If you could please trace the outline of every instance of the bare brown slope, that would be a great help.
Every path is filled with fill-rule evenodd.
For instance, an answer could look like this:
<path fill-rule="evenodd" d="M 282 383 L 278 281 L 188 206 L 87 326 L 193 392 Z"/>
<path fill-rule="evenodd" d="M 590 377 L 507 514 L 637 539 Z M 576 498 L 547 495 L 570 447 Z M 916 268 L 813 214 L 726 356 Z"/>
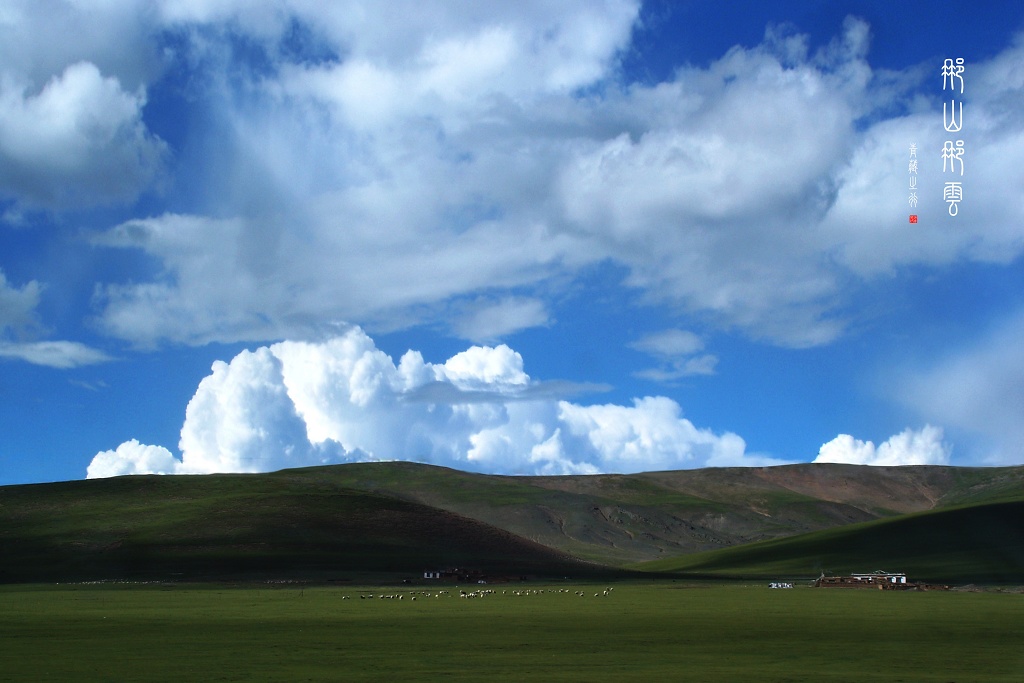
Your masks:
<path fill-rule="evenodd" d="M 783 537 L 952 504 L 1024 498 L 1024 467 L 1002 468 L 910 467 L 891 468 L 844 465 L 806 464 L 769 468 L 719 468 L 624 475 L 537 477 L 505 477 L 474 474 L 409 463 L 380 463 L 330 467 L 330 477 L 338 477 L 348 486 L 385 492 L 464 514 L 538 542 L 598 562 L 623 564 Z"/>
<path fill-rule="evenodd" d="M 823 464 L 815 467 L 799 466 L 757 469 L 752 472 L 765 481 L 795 492 L 832 502 L 849 504 L 873 513 L 887 514 L 893 512 L 905 514 L 933 509 L 943 497 L 957 485 L 956 469 L 945 467 L 885 467 L 868 470 L 856 466 Z"/>
<path fill-rule="evenodd" d="M 804 464 L 779 467 L 712 469 L 689 472 L 656 473 L 648 476 L 662 484 L 684 492 L 700 492 L 717 500 L 729 501 L 746 500 L 752 509 L 770 516 L 787 492 L 831 503 L 851 506 L 873 516 L 910 513 L 933 509 L 944 495 L 954 489 L 957 483 L 956 468 L 944 467 L 873 467 L 831 464 Z"/>
<path fill-rule="evenodd" d="M 1007 496 L 1014 498 L 1024 490 L 1024 467 L 974 468 L 933 466 L 874 467 L 855 465 L 809 463 L 765 468 L 713 468 L 645 473 L 633 475 L 601 475 L 590 477 L 537 477 L 531 479 L 536 485 L 563 491 L 611 496 L 617 499 L 630 499 L 630 491 L 637 491 L 635 481 L 642 481 L 675 493 L 717 503 L 744 505 L 756 513 L 770 517 L 788 504 L 808 499 L 854 508 L 873 517 L 924 511 L 947 505 L 968 502 L 985 502 Z"/>

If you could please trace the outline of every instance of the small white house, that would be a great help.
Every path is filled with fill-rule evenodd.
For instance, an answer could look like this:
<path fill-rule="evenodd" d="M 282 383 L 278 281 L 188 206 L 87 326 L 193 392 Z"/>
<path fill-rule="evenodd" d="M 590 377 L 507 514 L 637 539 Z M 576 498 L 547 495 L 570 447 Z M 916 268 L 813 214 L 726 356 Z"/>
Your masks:
<path fill-rule="evenodd" d="M 852 576 L 857 580 L 875 584 L 882 582 L 887 582 L 891 584 L 904 585 L 907 583 L 907 578 L 905 573 L 898 573 L 886 572 L 881 570 L 868 574 L 853 574 Z"/>

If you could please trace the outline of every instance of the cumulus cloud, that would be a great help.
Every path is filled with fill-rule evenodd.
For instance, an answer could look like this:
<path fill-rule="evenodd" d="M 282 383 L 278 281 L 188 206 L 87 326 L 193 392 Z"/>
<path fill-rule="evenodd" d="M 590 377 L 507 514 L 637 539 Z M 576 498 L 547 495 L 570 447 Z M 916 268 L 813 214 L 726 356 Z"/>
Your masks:
<path fill-rule="evenodd" d="M 951 447 L 943 442 L 943 430 L 928 424 L 920 430 L 916 431 L 909 428 L 898 434 L 894 435 L 877 447 L 872 441 L 862 441 L 847 434 L 841 434 L 831 441 L 822 445 L 814 463 L 839 463 L 880 466 L 927 465 L 949 465 Z"/>
<path fill-rule="evenodd" d="M 195 394 L 188 404 L 179 446 L 186 457 L 181 468 L 195 472 L 257 472 L 276 467 L 314 463 L 318 461 L 312 454 L 317 450 L 307 434 L 307 423 L 300 417 L 284 383 L 282 361 L 264 346 L 254 352 L 243 351 L 229 363 L 215 362 L 211 374 L 202 380 Z M 318 444 L 328 437 L 318 432 L 314 438 Z"/>
<path fill-rule="evenodd" d="M 94 457 L 87 469 L 87 478 L 100 478 L 136 474 L 148 474 L 156 472 L 168 474 L 179 472 L 182 465 L 166 448 L 141 444 L 136 439 L 123 443 L 114 450 L 101 451 Z"/>
<path fill-rule="evenodd" d="M 144 121 L 147 86 L 156 81 L 164 71 L 166 54 L 162 55 L 158 15 L 147 3 L 125 2 L 80 3 L 63 1 L 7 0 L 0 9 L 0 198 L 13 199 L 22 209 L 73 209 L 112 202 L 131 201 L 158 179 L 169 152 L 165 143 L 152 134 Z"/>
<path fill-rule="evenodd" d="M 941 420 L 946 424 L 962 429 L 975 437 L 978 460 L 994 465 L 1007 465 L 1021 462 L 1024 451 L 1024 362 L 1024 311 L 1016 311 L 982 336 L 975 344 L 950 355 L 926 369 L 903 373 L 897 385 L 890 388 L 904 403 L 929 419 Z"/>
<path fill-rule="evenodd" d="M 418 351 L 407 351 L 396 364 L 358 327 L 345 333 L 321 342 L 288 341 L 240 353 L 229 362 L 216 362 L 189 402 L 179 444 L 180 461 L 163 448 L 130 441 L 112 451 L 98 452 L 88 470 L 89 477 L 143 472 L 174 473 L 253 472 L 308 465 L 371 460 L 411 460 L 491 473 L 542 474 L 625 472 L 721 465 L 780 463 L 746 451 L 745 441 L 734 433 L 716 434 L 684 419 L 680 406 L 666 397 L 637 398 L 631 405 L 580 405 L 550 395 L 549 388 L 526 375 L 522 357 L 508 346 L 473 346 L 438 364 L 426 362 Z"/>
<path fill-rule="evenodd" d="M 560 177 L 560 189 L 567 217 L 577 229 L 613 244 L 631 271 L 626 282 L 647 291 L 652 298 L 710 314 L 714 320 L 787 345 L 804 346 L 828 342 L 842 330 L 842 322 L 827 314 L 836 297 L 837 274 L 819 259 L 821 218 L 833 195 L 832 174 L 856 143 L 854 124 L 865 89 L 860 57 L 851 54 L 841 69 L 826 70 L 803 58 L 793 65 L 769 43 L 752 49 L 735 48 L 705 69 L 682 68 L 672 81 L 649 87 L 632 87 L 619 102 L 634 109 L 638 128 L 578 149 Z"/>
<path fill-rule="evenodd" d="M 562 402 L 559 418 L 566 424 L 569 434 L 586 441 L 599 455 L 602 462 L 607 464 L 612 471 L 619 471 L 638 461 L 647 463 L 646 469 L 674 469 L 688 465 L 713 465 L 724 461 L 738 462 L 745 451 L 745 442 L 735 434 L 728 433 L 719 437 L 706 430 L 699 429 L 682 417 L 680 406 L 670 399 L 663 397 L 647 397 L 634 400 L 634 405 L 630 407 L 616 405 L 578 406 Z"/>
<path fill-rule="evenodd" d="M 154 15 L 147 3 L 129 2 L 83 2 L 63 0 L 42 3 L 37 0 L 5 0 L 0 9 L 0 72 L 17 75 L 37 89 L 72 64 L 83 61 L 94 64 L 105 74 L 115 74 L 131 91 L 160 73 L 161 63 L 159 46 L 154 39 Z"/>
<path fill-rule="evenodd" d="M 154 178 L 165 152 L 165 144 L 149 133 L 142 121 L 142 108 L 146 102 L 144 92 L 126 93 L 117 78 L 103 76 L 94 64 L 85 61 L 72 64 L 49 80 L 37 93 L 8 75 L 0 75 L 0 192 L 33 205 L 49 206 L 87 205 L 105 201 L 132 198 Z"/>

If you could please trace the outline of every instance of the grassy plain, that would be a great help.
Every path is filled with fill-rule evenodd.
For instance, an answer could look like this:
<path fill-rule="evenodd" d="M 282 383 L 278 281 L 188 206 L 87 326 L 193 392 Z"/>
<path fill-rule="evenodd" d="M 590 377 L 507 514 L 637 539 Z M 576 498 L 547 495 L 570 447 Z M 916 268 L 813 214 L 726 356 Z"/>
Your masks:
<path fill-rule="evenodd" d="M 609 596 L 594 597 L 604 586 L 568 583 L 559 585 L 515 584 L 462 587 L 467 591 L 489 587 L 496 594 L 476 599 L 459 599 L 457 587 L 447 587 L 453 595 L 412 599 L 412 592 L 439 587 L 325 588 L 82 585 L 72 586 L 0 586 L 0 681 L 198 681 L 202 680 L 291 681 L 754 681 L 879 682 L 1024 681 L 1024 595 L 1001 593 L 850 591 L 819 589 L 770 590 L 761 585 L 667 582 L 615 583 Z M 371 594 L 404 594 L 404 600 L 359 597 Z"/>

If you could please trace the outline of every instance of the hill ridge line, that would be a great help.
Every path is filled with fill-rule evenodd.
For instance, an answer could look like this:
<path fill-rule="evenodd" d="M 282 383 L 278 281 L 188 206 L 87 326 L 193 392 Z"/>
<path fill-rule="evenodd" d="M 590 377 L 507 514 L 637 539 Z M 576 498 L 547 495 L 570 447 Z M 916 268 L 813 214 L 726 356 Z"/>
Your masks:
<path fill-rule="evenodd" d="M 401 565 L 405 570 L 440 561 L 448 532 L 464 561 L 493 562 L 519 541 L 535 544 L 523 557 L 552 567 L 575 558 L 591 566 L 630 567 L 644 562 L 816 532 L 917 512 L 1024 499 L 1024 467 L 962 468 L 951 466 L 876 467 L 810 463 L 764 468 L 716 468 L 624 474 L 573 475 L 558 477 L 488 475 L 411 462 L 376 462 L 313 467 L 258 474 L 140 476 L 0 487 L 0 572 L 17 572 L 15 559 L 32 564 L 44 556 L 55 562 L 106 563 L 118 558 L 126 572 L 136 563 L 168 553 L 188 556 L 191 568 L 219 558 L 230 567 L 263 551 L 280 564 L 289 553 L 316 571 L 329 571 L 346 552 L 372 559 L 375 566 Z"/>

